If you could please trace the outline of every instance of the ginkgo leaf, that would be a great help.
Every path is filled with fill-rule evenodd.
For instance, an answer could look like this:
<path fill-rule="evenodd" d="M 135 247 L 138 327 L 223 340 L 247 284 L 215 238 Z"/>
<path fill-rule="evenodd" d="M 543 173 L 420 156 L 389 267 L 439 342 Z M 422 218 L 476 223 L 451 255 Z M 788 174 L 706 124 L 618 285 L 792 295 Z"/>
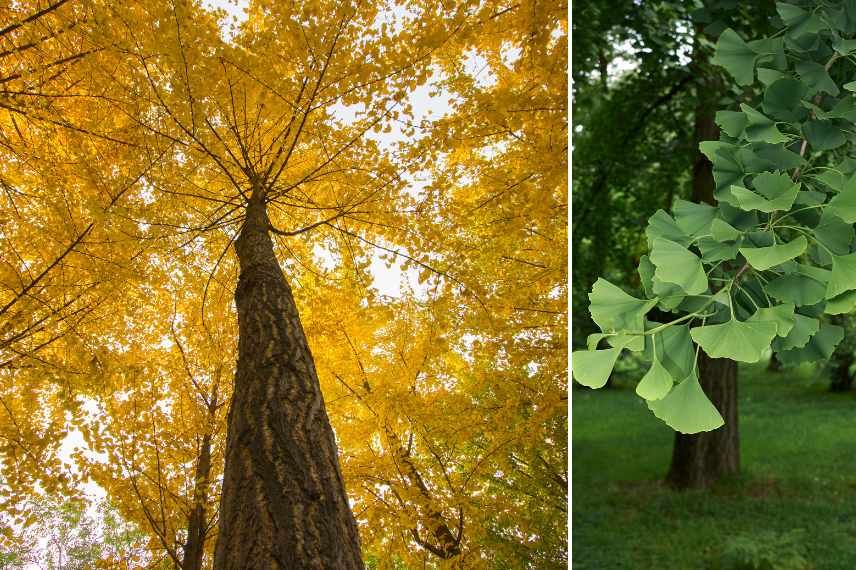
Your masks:
<path fill-rule="evenodd" d="M 747 210 L 756 210 L 768 213 L 779 210 L 789 210 L 792 206 L 799 190 L 799 184 L 793 184 L 790 188 L 780 195 L 775 198 L 770 200 L 746 188 L 735 185 L 731 186 L 730 193 L 734 197 L 741 208 Z"/>
<path fill-rule="evenodd" d="M 824 311 L 827 314 L 834 315 L 850 313 L 856 308 L 856 290 L 850 290 L 827 301 Z"/>
<path fill-rule="evenodd" d="M 758 322 L 772 322 L 776 324 L 777 328 L 776 335 L 780 337 L 786 337 L 794 326 L 796 320 L 795 311 L 795 307 L 791 302 L 771 307 L 760 308 L 747 320 Z"/>
<path fill-rule="evenodd" d="M 695 352 L 691 337 L 689 333 L 689 328 L 685 325 L 673 325 L 645 337 L 646 347 L 645 357 L 652 360 L 657 360 L 663 365 L 673 378 L 682 378 L 690 373 L 695 364 Z M 650 323 L 651 326 L 657 323 Z"/>
<path fill-rule="evenodd" d="M 812 95 L 820 91 L 825 92 L 833 96 L 837 96 L 840 91 L 835 82 L 833 81 L 824 65 L 813 61 L 804 61 L 796 64 L 795 69 L 800 78 L 809 88 L 807 95 Z"/>
<path fill-rule="evenodd" d="M 649 218 L 645 233 L 650 247 L 654 240 L 658 238 L 662 238 L 684 245 L 689 245 L 691 238 L 679 228 L 677 224 L 673 218 L 663 210 L 659 210 Z"/>
<path fill-rule="evenodd" d="M 792 303 L 797 306 L 815 305 L 824 299 L 830 272 L 817 268 L 810 268 L 806 266 L 800 266 L 796 272 L 787 274 L 774 279 L 767 284 L 766 289 L 767 293 L 776 299 L 785 303 Z"/>
<path fill-rule="evenodd" d="M 699 144 L 699 149 L 713 163 L 713 175 L 717 192 L 728 188 L 733 184 L 741 184 L 746 173 L 742 165 L 736 157 L 736 146 L 719 141 L 704 141 Z M 716 198 L 719 200 L 719 193 Z"/>
<path fill-rule="evenodd" d="M 777 323 L 762 321 L 757 322 L 749 321 L 741 322 L 733 319 L 725 323 L 695 327 L 689 331 L 693 339 L 711 358 L 727 358 L 738 361 L 751 363 L 758 362 L 776 334 L 778 329 Z"/>
<path fill-rule="evenodd" d="M 816 240 L 828 249 L 834 254 L 841 255 L 849 253 L 849 246 L 856 238 L 856 234 L 852 225 L 845 222 L 827 209 L 824 211 L 818 224 L 814 229 L 814 235 Z"/>
<path fill-rule="evenodd" d="M 734 227 L 722 219 L 718 217 L 713 219 L 710 225 L 710 231 L 713 239 L 719 241 L 731 241 L 737 239 L 741 234 L 740 230 Z"/>
<path fill-rule="evenodd" d="M 740 105 L 741 109 L 747 118 L 747 122 L 744 132 L 746 139 L 751 142 L 763 142 L 773 144 L 787 142 L 790 138 L 779 131 L 774 121 L 745 103 Z"/>
<path fill-rule="evenodd" d="M 623 348 L 614 348 L 598 350 L 579 350 L 572 353 L 571 363 L 573 376 L 580 384 L 595 389 L 603 387 L 606 383 Z"/>
<path fill-rule="evenodd" d="M 769 247 L 751 248 L 742 247 L 738 250 L 747 260 L 753 268 L 760 270 L 766 270 L 799 256 L 806 250 L 808 243 L 804 236 L 800 236 L 795 239 L 785 244 L 775 244 Z"/>
<path fill-rule="evenodd" d="M 856 253 L 845 255 L 832 255 L 832 271 L 825 295 L 827 299 L 831 299 L 847 291 L 856 289 Z"/>
<path fill-rule="evenodd" d="M 823 323 L 816 334 L 815 333 L 804 347 L 779 352 L 778 356 L 782 363 L 789 366 L 807 362 L 821 361 L 830 359 L 837 346 L 844 337 L 844 329 L 839 326 L 828 323 Z"/>
<path fill-rule="evenodd" d="M 804 347 L 813 334 L 817 332 L 820 326 L 820 320 L 796 313 L 793 327 L 785 337 L 774 341 L 774 348 L 778 351 L 787 350 Z"/>
<path fill-rule="evenodd" d="M 654 267 L 647 255 L 642 255 L 640 258 L 639 265 L 637 269 L 643 289 L 647 297 L 654 297 L 653 286 Z"/>
<path fill-rule="evenodd" d="M 688 434 L 714 430 L 724 425 L 724 421 L 720 413 L 703 392 L 695 372 L 693 372 L 677 385 L 663 399 L 646 402 L 655 416 L 677 431 Z"/>
<path fill-rule="evenodd" d="M 750 85 L 754 79 L 754 66 L 757 55 L 739 35 L 731 29 L 728 28 L 721 33 L 717 42 L 714 56 L 711 61 L 727 70 L 735 79 L 739 85 Z"/>
<path fill-rule="evenodd" d="M 702 260 L 709 263 L 718 261 L 734 259 L 737 254 L 739 246 L 739 242 L 723 242 L 713 238 L 703 237 L 696 243 L 702 256 Z"/>
<path fill-rule="evenodd" d="M 694 236 L 706 233 L 709 228 L 710 224 L 716 215 L 716 208 L 707 204 L 694 203 L 684 200 L 677 200 L 673 209 L 673 213 L 676 224 L 685 235 Z"/>
<path fill-rule="evenodd" d="M 721 110 L 716 113 L 715 118 L 715 122 L 725 133 L 734 138 L 739 138 L 743 133 L 748 120 L 744 113 L 735 111 Z"/>
<path fill-rule="evenodd" d="M 695 295 L 703 293 L 708 289 L 708 280 L 703 268 L 701 259 L 696 255 L 681 245 L 669 240 L 659 238 L 654 240 L 653 247 L 650 254 L 650 258 L 655 267 L 655 276 L 662 281 L 680 286 L 688 294 Z"/>
<path fill-rule="evenodd" d="M 602 278 L 598 278 L 589 294 L 591 315 L 596 324 L 603 330 L 627 329 L 632 330 L 643 330 L 644 324 L 643 316 L 656 304 L 656 299 L 639 299 L 630 295 L 619 287 Z"/>
<path fill-rule="evenodd" d="M 657 400 L 665 397 L 672 388 L 674 380 L 664 366 L 655 358 L 647 373 L 643 377 L 636 387 L 636 393 L 641 397 L 647 400 Z"/>
<path fill-rule="evenodd" d="M 852 223 L 856 222 L 856 174 L 844 184 L 842 191 L 831 199 L 825 210 L 837 216 L 847 223 Z"/>

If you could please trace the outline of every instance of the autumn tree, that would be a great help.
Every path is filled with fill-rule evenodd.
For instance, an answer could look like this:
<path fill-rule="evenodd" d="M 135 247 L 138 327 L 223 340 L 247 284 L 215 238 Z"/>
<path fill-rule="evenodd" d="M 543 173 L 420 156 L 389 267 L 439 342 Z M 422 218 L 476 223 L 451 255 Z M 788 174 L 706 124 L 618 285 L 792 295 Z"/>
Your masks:
<path fill-rule="evenodd" d="M 524 559 L 543 567 L 563 562 L 566 486 L 565 284 L 567 27 L 562 6 L 465 2 L 451 7 L 432 2 L 374 5 L 253 3 L 235 36 L 225 37 L 215 14 L 193 3 L 166 2 L 87 3 L 76 49 L 92 51 L 77 85 L 88 86 L 68 112 L 80 121 L 35 134 L 26 149 L 32 163 L 51 169 L 50 198 L 61 181 L 76 189 L 76 219 L 92 219 L 78 276 L 110 276 L 115 288 L 101 288 L 96 319 L 70 336 L 83 365 L 66 401 L 47 408 L 60 422 L 70 410 L 96 456 L 81 451 L 79 463 L 114 496 L 121 513 L 149 533 L 151 552 L 182 567 L 362 567 L 361 554 L 322 388 L 343 445 L 345 474 L 359 514 L 369 523 L 367 551 L 423 562 L 478 566 Z M 367 286 L 369 265 L 378 252 L 421 274 L 430 295 L 412 291 L 397 302 L 381 299 Z M 434 75 L 460 102 L 449 116 L 416 129 L 410 94 Z M 378 133 L 395 128 L 411 140 L 393 153 L 378 143 Z M 497 81 L 485 83 L 463 64 L 472 55 Z M 429 175 L 432 184 L 422 196 L 412 186 L 415 175 Z M 459 432 L 456 418 L 470 418 L 470 428 Z"/>

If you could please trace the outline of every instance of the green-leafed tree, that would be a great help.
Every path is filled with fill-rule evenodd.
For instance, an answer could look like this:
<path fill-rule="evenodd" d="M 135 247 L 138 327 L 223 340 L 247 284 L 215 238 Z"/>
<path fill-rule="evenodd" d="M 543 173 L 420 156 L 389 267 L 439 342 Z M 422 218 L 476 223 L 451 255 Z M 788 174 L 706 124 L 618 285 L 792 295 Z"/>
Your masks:
<path fill-rule="evenodd" d="M 712 203 L 714 184 L 709 161 L 698 149 L 698 143 L 720 136 L 713 117 L 720 102 L 731 103 L 736 95 L 751 100 L 759 95 L 750 85 L 733 89 L 724 78 L 724 70 L 710 63 L 713 41 L 722 30 L 730 27 L 752 36 L 770 31 L 773 2 L 742 4 L 728 0 L 712 0 L 699 5 L 693 2 L 662 2 L 607 7 L 592 3 L 575 3 L 574 97 L 576 113 L 573 197 L 575 201 L 573 247 L 576 274 L 573 281 L 574 335 L 578 347 L 598 327 L 583 309 L 589 304 L 586 294 L 600 275 L 636 291 L 643 290 L 635 268 L 646 249 L 645 222 L 658 208 L 670 209 L 677 198 Z M 739 470 L 739 440 L 737 426 L 737 368 L 725 360 L 708 362 L 704 355 L 700 364 L 700 384 L 720 411 L 734 420 L 714 433 L 689 436 L 677 434 L 668 480 L 677 487 L 705 486 L 720 476 Z"/>
<path fill-rule="evenodd" d="M 602 332 L 588 337 L 589 350 L 575 351 L 572 363 L 576 380 L 592 388 L 602 386 L 623 349 L 643 353 L 653 364 L 636 388 L 654 414 L 677 431 L 688 434 L 711 431 L 737 419 L 712 405 L 698 378 L 709 367 L 734 367 L 736 362 L 758 362 L 770 348 L 785 366 L 830 358 L 844 330 L 823 316 L 849 313 L 856 305 L 856 244 L 853 227 L 856 217 L 856 162 L 851 158 L 856 101 L 851 91 L 856 37 L 856 5 L 846 3 L 777 3 L 779 31 L 747 37 L 728 27 L 719 34 L 712 62 L 728 72 L 733 97 L 722 101 L 714 120 L 720 131 L 719 140 L 701 142 L 700 149 L 713 166 L 712 200 L 677 201 L 670 212 L 658 211 L 649 220 L 646 232 L 647 252 L 637 268 L 644 293 L 636 298 L 606 280 L 597 280 L 590 295 L 590 315 Z M 605 337 L 611 348 L 591 350 Z M 691 465 L 683 481 L 694 480 Z"/>

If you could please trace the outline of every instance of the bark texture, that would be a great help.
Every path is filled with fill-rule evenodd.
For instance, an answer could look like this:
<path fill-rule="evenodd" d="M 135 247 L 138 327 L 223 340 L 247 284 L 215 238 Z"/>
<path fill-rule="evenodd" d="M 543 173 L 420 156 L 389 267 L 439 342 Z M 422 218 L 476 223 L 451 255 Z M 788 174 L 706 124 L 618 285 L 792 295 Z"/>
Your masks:
<path fill-rule="evenodd" d="M 238 363 L 230 411 L 220 517 L 220 530 L 214 561 L 214 569 L 325 569 L 363 569 L 357 528 L 349 506 L 339 466 L 334 435 L 327 416 L 313 362 L 291 292 L 275 257 L 262 193 L 255 191 L 248 206 L 245 224 L 235 245 L 240 267 L 239 283 L 235 294 L 239 327 Z"/>
<path fill-rule="evenodd" d="M 208 529 L 207 524 L 205 506 L 210 477 L 211 463 L 211 434 L 205 434 L 202 439 L 196 469 L 194 491 L 194 507 L 188 519 L 187 539 L 184 548 L 184 554 L 182 562 L 182 570 L 202 570 L 204 549 Z"/>
<path fill-rule="evenodd" d="M 725 425 L 713 431 L 690 435 L 676 433 L 671 464 L 666 480 L 669 485 L 680 489 L 707 488 L 724 476 L 738 474 L 740 469 L 738 419 L 737 406 L 737 366 L 734 361 L 727 359 L 712 359 L 700 351 L 699 358 L 700 382 L 704 391 L 722 415 Z"/>

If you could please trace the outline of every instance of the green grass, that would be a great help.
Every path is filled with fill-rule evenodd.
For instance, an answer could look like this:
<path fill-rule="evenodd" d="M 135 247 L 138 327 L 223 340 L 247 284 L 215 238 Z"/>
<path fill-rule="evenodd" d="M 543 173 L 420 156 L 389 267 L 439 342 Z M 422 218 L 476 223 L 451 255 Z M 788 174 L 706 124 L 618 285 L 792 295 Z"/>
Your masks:
<path fill-rule="evenodd" d="M 783 533 L 803 528 L 799 544 L 810 569 L 856 569 L 856 393 L 834 394 L 827 392 L 827 379 L 819 366 L 768 374 L 762 364 L 740 369 L 739 398 L 742 473 L 739 478 L 721 483 L 710 491 L 674 492 L 660 484 L 669 463 L 674 433 L 655 418 L 633 391 L 636 381 L 619 382 L 616 389 L 575 389 L 572 398 L 572 567 L 576 569 L 718 569 L 727 546 L 742 534 L 753 538 L 764 532 Z"/>

